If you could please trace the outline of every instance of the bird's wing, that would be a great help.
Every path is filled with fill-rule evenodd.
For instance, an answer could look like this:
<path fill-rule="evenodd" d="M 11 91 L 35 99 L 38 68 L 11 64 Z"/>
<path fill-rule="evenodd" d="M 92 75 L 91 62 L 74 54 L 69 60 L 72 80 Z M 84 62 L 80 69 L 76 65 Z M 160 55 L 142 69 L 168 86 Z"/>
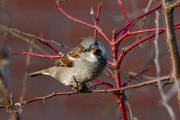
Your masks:
<path fill-rule="evenodd" d="M 80 55 L 79 54 L 83 51 L 83 47 L 81 46 L 74 48 L 73 50 L 69 52 L 64 56 L 53 64 L 55 65 L 53 66 L 58 67 L 73 67 L 73 62 L 74 62 L 76 58 L 80 58 Z"/>

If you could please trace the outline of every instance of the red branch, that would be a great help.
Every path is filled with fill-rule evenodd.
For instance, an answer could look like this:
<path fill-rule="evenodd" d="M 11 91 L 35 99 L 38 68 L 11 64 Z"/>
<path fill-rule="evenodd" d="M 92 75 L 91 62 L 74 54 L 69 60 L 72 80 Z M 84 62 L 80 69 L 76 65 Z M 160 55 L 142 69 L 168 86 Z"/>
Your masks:
<path fill-rule="evenodd" d="M 103 84 L 106 88 L 111 89 L 109 88 L 113 88 L 113 86 L 111 85 Z M 100 83 L 102 82 L 97 79 L 94 79 L 94 81 L 98 82 L 96 83 Z"/>
<path fill-rule="evenodd" d="M 61 57 L 62 55 L 53 47 L 47 42 L 45 41 L 39 40 L 39 42 L 40 42 L 48 47 L 52 50 L 58 55 Z M 45 39 L 43 35 L 40 36 L 44 39 Z"/>
<path fill-rule="evenodd" d="M 127 24 L 130 22 L 128 18 L 124 8 L 122 4 L 121 0 L 117 0 L 118 3 L 122 11 L 126 21 L 126 25 Z"/>
<path fill-rule="evenodd" d="M 38 57 L 47 58 L 61 58 L 62 55 L 55 55 L 57 56 L 53 55 L 55 56 L 51 55 L 45 55 L 33 53 L 26 52 L 23 50 L 22 49 L 22 53 L 17 52 L 13 52 L 13 54 L 22 55 L 29 55 Z"/>
<path fill-rule="evenodd" d="M 107 76 L 111 78 L 115 79 L 114 76 L 110 75 L 105 69 L 104 72 L 106 75 Z"/>
<path fill-rule="evenodd" d="M 104 85 L 105 87 L 111 89 L 109 88 L 113 88 L 113 85 L 109 84 L 111 83 L 102 82 L 96 79 L 95 80 L 97 83 L 90 86 L 88 86 L 88 89 L 90 89 L 99 85 Z M 97 82 L 97 81 L 98 81 L 99 82 Z"/>
<path fill-rule="evenodd" d="M 137 77 L 138 76 L 151 69 L 153 67 L 151 66 L 142 71 L 133 76 L 134 77 L 127 81 L 129 82 L 125 83 L 124 82 L 124 86 L 125 86 L 133 80 L 133 78 Z"/>
<path fill-rule="evenodd" d="M 98 26 L 99 19 L 101 8 L 101 2 L 98 6 L 98 10 L 95 18 L 95 12 L 94 14 L 93 8 L 91 8 L 91 12 L 92 18 L 96 27 Z M 97 29 L 95 27 L 94 32 L 94 38 L 97 38 Z"/>
<path fill-rule="evenodd" d="M 91 28 L 96 29 L 97 29 L 97 30 L 107 41 L 108 43 L 112 42 L 110 40 L 98 26 L 94 26 L 88 23 L 81 20 L 75 18 L 66 13 L 60 6 L 60 4 L 57 0 L 56 2 L 57 8 L 68 18 L 74 21 L 84 25 Z"/>

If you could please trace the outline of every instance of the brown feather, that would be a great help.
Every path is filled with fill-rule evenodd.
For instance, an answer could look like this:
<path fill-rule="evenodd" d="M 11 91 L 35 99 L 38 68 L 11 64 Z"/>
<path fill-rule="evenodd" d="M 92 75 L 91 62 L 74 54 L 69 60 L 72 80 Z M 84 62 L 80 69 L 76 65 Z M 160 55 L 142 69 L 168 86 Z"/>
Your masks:
<path fill-rule="evenodd" d="M 83 48 L 84 47 L 80 46 L 73 49 L 73 50 L 69 52 L 64 56 L 53 64 L 55 65 L 53 66 L 58 67 L 73 67 L 73 59 L 70 58 L 79 58 L 79 56 L 80 58 L 79 53 L 82 53 L 83 49 Z"/>

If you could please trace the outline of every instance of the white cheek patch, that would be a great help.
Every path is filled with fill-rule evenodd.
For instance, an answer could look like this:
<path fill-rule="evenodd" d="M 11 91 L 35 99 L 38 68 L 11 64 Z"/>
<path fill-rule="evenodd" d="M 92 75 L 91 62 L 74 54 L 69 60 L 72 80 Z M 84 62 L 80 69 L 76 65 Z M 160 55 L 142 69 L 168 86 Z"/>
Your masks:
<path fill-rule="evenodd" d="M 85 57 L 86 60 L 90 62 L 96 62 L 97 60 L 96 56 L 92 53 L 91 52 L 86 56 L 88 57 Z"/>

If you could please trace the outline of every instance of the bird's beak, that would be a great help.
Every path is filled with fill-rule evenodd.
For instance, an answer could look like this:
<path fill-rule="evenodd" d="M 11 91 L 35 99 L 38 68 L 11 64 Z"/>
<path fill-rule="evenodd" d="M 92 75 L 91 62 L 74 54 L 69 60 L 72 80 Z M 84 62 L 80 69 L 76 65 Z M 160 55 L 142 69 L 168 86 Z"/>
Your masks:
<path fill-rule="evenodd" d="M 91 48 L 90 52 L 93 53 L 93 54 L 98 56 L 101 55 L 102 52 L 101 51 L 97 45 L 92 45 Z"/>
<path fill-rule="evenodd" d="M 94 53 L 99 49 L 97 45 L 92 45 L 91 48 L 90 52 Z"/>

